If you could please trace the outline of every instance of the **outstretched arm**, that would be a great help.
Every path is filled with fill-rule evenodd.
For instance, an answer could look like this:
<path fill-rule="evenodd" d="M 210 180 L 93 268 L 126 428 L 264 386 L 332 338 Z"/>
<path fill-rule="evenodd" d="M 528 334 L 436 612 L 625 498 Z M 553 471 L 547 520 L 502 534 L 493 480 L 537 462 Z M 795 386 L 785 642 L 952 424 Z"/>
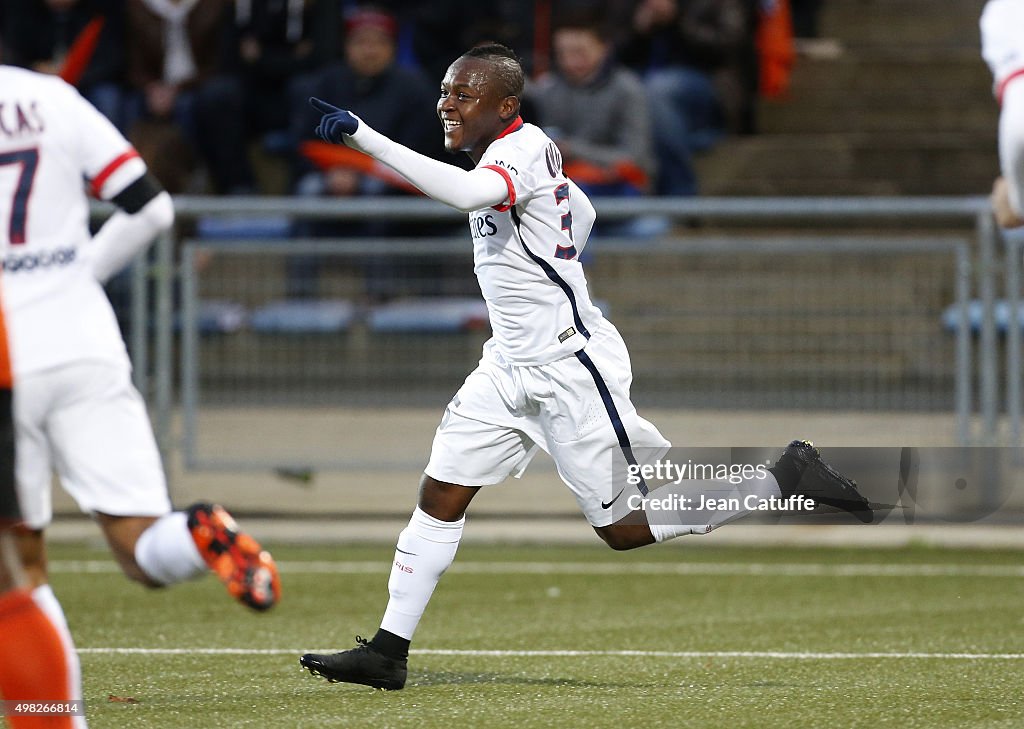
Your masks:
<path fill-rule="evenodd" d="M 379 133 L 350 112 L 337 108 L 313 97 L 309 103 L 324 115 L 317 129 L 318 135 L 326 141 L 338 144 L 345 144 L 375 158 L 397 172 L 425 194 L 460 211 L 467 212 L 502 204 L 508 198 L 508 188 L 504 179 L 498 172 L 484 168 L 467 171 L 420 154 Z"/>

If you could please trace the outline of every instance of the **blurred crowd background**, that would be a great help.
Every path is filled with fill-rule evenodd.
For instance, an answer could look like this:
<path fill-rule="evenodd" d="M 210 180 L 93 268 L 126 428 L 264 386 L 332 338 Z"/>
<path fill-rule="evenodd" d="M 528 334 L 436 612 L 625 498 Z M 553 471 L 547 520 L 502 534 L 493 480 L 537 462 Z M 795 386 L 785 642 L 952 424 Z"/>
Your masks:
<path fill-rule="evenodd" d="M 305 101 L 312 94 L 354 111 L 378 130 L 424 154 L 465 165 L 467 161 L 445 154 L 434 110 L 438 85 L 449 63 L 474 44 L 494 40 L 512 47 L 522 58 L 531 78 L 523 117 L 545 128 L 561 147 L 571 175 L 595 195 L 695 195 L 700 189 L 692 158 L 735 135 L 756 134 L 758 98 L 783 94 L 798 41 L 816 37 L 819 0 L 519 0 L 438 0 L 420 3 L 398 0 L 367 5 L 345 0 L 5 0 L 0 11 L 3 62 L 64 76 L 130 137 L 168 191 L 223 195 L 278 194 L 341 196 L 410 193 L 398 182 L 360 156 L 319 146 L 312 133 L 317 117 Z"/>

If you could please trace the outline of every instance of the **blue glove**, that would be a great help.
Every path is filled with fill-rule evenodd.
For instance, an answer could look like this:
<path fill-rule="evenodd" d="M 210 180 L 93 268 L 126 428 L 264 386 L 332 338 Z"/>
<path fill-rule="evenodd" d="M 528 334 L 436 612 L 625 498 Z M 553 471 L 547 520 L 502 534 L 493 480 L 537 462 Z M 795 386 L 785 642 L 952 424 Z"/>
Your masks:
<path fill-rule="evenodd" d="M 315 97 L 311 97 L 309 101 L 312 107 L 324 115 L 316 129 L 316 134 L 325 141 L 337 144 L 344 144 L 343 135 L 351 135 L 355 133 L 359 124 L 358 119 L 349 111 L 340 109 Z"/>

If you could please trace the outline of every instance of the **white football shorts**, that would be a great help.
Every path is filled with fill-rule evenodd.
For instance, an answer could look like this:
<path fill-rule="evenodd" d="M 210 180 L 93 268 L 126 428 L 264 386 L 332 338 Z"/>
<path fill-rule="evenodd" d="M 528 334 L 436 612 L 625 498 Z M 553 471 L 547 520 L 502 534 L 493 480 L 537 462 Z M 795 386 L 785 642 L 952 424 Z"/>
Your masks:
<path fill-rule="evenodd" d="M 66 365 L 19 377 L 14 386 L 14 409 L 16 440 L 16 478 L 20 503 L 26 526 L 41 530 L 52 521 L 52 476 L 55 469 L 63 487 L 84 511 L 121 516 L 161 516 L 171 510 L 162 464 L 143 399 L 132 384 L 129 368 L 121 363 L 93 360 Z"/>
<path fill-rule="evenodd" d="M 470 374 L 448 406 L 437 429 L 425 473 L 436 480 L 466 486 L 485 486 L 501 483 L 511 474 L 521 476 L 539 447 L 552 456 L 563 481 L 570 487 L 589 522 L 597 528 L 613 523 L 610 505 L 622 476 L 613 477 L 613 462 L 623 462 L 624 450 L 643 449 L 658 458 L 671 446 L 654 425 L 639 416 L 628 395 L 632 377 L 628 352 L 616 328 L 606 320 L 579 353 L 545 365 L 515 366 L 506 363 L 489 341 L 477 368 Z"/>

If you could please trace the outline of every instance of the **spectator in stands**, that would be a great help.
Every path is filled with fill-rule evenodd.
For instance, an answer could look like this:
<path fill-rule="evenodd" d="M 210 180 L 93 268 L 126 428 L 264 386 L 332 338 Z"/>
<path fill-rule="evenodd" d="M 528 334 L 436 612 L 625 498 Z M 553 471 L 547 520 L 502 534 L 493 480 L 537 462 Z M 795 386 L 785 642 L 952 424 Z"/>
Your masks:
<path fill-rule="evenodd" d="M 650 113 L 643 84 L 639 77 L 616 61 L 606 30 L 597 18 L 578 16 L 560 22 L 553 35 L 555 71 L 542 77 L 532 88 L 537 114 L 536 122 L 556 143 L 562 155 L 564 171 L 589 195 L 635 195 L 647 192 L 654 165 L 651 147 Z"/>
<path fill-rule="evenodd" d="M 620 57 L 644 75 L 650 103 L 656 155 L 659 161 L 657 192 L 666 195 L 695 195 L 698 187 L 691 156 L 696 152 L 709 149 L 728 131 L 753 132 L 757 84 L 755 39 L 757 16 L 755 0 L 611 0 L 611 11 L 616 27 L 624 29 L 620 40 Z"/>
<path fill-rule="evenodd" d="M 310 96 L 343 99 L 346 105 L 375 128 L 387 129 L 387 134 L 416 150 L 434 156 L 439 154 L 436 131 L 438 122 L 431 111 L 435 94 L 434 86 L 421 71 L 400 67 L 396 62 L 397 23 L 393 15 L 376 8 L 363 7 L 348 16 L 344 23 L 344 59 L 332 62 L 322 69 L 296 83 L 295 95 L 301 99 Z M 346 196 L 409 189 L 379 165 L 368 165 L 369 157 L 342 148 L 339 154 L 326 144 L 316 141 L 315 128 L 320 115 L 303 103 L 293 106 L 299 110 L 292 119 L 294 135 L 300 142 L 296 164 L 298 175 L 296 192 L 303 195 L 316 194 Z M 425 107 L 426 111 L 409 112 Z"/>
<path fill-rule="evenodd" d="M 403 67 L 396 62 L 397 21 L 393 15 L 376 7 L 359 7 L 344 20 L 344 57 L 293 84 L 295 116 L 292 121 L 294 137 L 299 140 L 295 163 L 297 181 L 294 189 L 297 195 L 346 197 L 368 195 L 412 194 L 414 190 L 385 166 L 351 148 L 319 142 L 314 132 L 320 115 L 304 101 L 311 96 L 338 100 L 374 127 L 416 151 L 435 157 L 443 155 L 438 119 L 433 112 L 437 92 L 435 86 L 420 70 Z M 320 223 L 310 226 L 309 234 L 342 236 L 363 235 L 396 235 L 417 232 L 421 225 L 412 230 L 389 221 L 369 221 L 365 223 Z M 367 285 L 371 299 L 390 298 L 401 277 L 396 260 L 366 261 Z M 302 297 L 315 294 L 319 258 L 295 257 L 288 260 L 288 287 L 290 296 Z"/>
<path fill-rule="evenodd" d="M 223 71 L 204 86 L 196 111 L 198 132 L 209 139 L 210 153 L 216 155 L 227 154 L 236 147 L 234 140 L 243 140 L 247 145 L 261 136 L 272 150 L 288 150 L 290 115 L 288 88 L 292 77 L 313 71 L 327 61 L 320 30 L 331 25 L 334 5 L 328 0 L 236 0 L 228 29 L 228 39 Z M 227 191 L 236 193 L 252 191 L 255 185 L 248 158 L 244 154 L 234 160 L 233 174 L 218 181 Z M 231 163 L 225 159 L 217 162 L 218 169 Z"/>
<path fill-rule="evenodd" d="M 819 18 L 823 0 L 788 0 L 791 11 L 791 22 L 794 47 L 795 51 L 805 57 L 821 60 L 832 60 L 841 56 L 845 52 L 842 42 L 837 38 L 821 36 Z M 770 0 L 776 5 L 787 0 Z"/>
<path fill-rule="evenodd" d="M 215 103 L 204 98 L 210 80 L 221 70 L 230 0 L 126 0 L 126 42 L 127 78 L 134 92 L 129 114 L 131 139 L 153 172 L 170 192 L 180 192 L 188 188 L 193 170 L 189 157 L 192 150 L 197 149 L 206 165 L 214 190 L 221 192 L 245 191 L 252 188 L 247 166 L 239 163 L 246 155 L 244 140 L 236 134 L 224 134 L 219 128 L 202 128 L 199 119 L 208 119 L 210 115 L 196 112 L 206 104 Z"/>
<path fill-rule="evenodd" d="M 650 118 L 646 91 L 640 78 L 616 60 L 606 27 L 596 15 L 575 13 L 558 21 L 552 40 L 555 71 L 542 77 L 529 89 L 536 108 L 536 122 L 555 141 L 561 153 L 565 172 L 590 196 L 633 196 L 649 193 L 654 172 Z M 666 226 L 664 220 L 638 219 L 623 226 L 603 224 L 599 232 L 628 235 L 661 233 Z"/>
<path fill-rule="evenodd" d="M 818 38 L 819 34 L 819 27 L 818 18 L 823 0 L 790 0 L 791 4 L 794 37 L 806 39 Z"/>
<path fill-rule="evenodd" d="M 76 87 L 100 111 L 124 131 L 123 107 L 124 103 L 123 73 L 124 69 L 123 38 L 124 28 L 123 3 L 112 0 L 4 0 L 3 62 L 59 76 Z"/>
<path fill-rule="evenodd" d="M 469 47 L 484 42 L 500 42 L 514 49 L 522 57 L 528 73 L 546 70 L 546 59 L 542 59 L 540 69 L 533 62 L 538 50 L 534 47 L 540 39 L 534 31 L 537 20 L 544 21 L 550 11 L 548 3 L 524 3 L 519 0 L 493 0 L 487 3 L 476 0 L 433 0 L 428 3 L 418 3 L 411 14 L 414 30 L 413 46 L 418 60 L 430 79 L 442 78 L 452 59 Z M 541 49 L 541 53 L 546 52 L 546 47 Z"/>

